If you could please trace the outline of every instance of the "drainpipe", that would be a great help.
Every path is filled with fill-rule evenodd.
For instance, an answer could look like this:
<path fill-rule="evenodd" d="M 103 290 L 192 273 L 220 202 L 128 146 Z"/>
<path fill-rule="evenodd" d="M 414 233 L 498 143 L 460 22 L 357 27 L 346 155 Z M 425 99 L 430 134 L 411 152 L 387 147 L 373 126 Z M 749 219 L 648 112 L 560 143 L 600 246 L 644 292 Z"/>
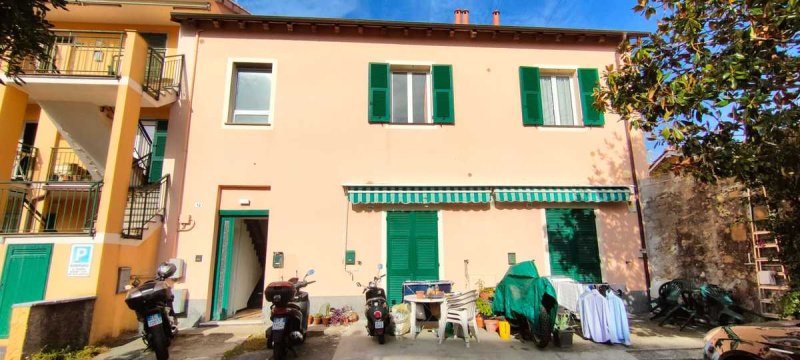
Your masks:
<path fill-rule="evenodd" d="M 649 303 L 651 292 L 650 293 L 651 282 L 647 251 L 647 247 L 640 195 L 638 176 L 637 176 L 635 159 L 631 137 L 629 121 L 624 119 L 625 134 L 628 150 L 630 169 L 632 177 L 633 185 L 634 198 L 636 210 L 640 239 L 642 260 L 644 271 L 647 298 Z M 615 57 L 617 69 L 620 65 L 619 54 Z M 624 33 L 622 42 L 627 41 L 627 33 Z"/>
<path fill-rule="evenodd" d="M 188 153 L 191 119 L 193 103 L 193 99 L 195 88 L 199 49 L 200 34 L 204 31 L 199 29 L 195 33 L 194 62 L 192 68 L 192 73 L 191 84 L 189 90 L 189 96 L 187 100 L 187 109 L 185 118 L 186 124 L 184 135 L 184 143 L 183 156 L 184 160 L 183 173 L 183 178 L 180 187 L 180 200 L 178 204 L 178 229 L 176 229 L 176 237 L 173 244 L 172 253 L 173 257 L 177 257 L 177 248 L 178 240 L 182 231 L 181 230 L 182 225 L 181 220 L 184 198 L 184 192 L 186 180 L 186 175 L 188 164 Z"/>

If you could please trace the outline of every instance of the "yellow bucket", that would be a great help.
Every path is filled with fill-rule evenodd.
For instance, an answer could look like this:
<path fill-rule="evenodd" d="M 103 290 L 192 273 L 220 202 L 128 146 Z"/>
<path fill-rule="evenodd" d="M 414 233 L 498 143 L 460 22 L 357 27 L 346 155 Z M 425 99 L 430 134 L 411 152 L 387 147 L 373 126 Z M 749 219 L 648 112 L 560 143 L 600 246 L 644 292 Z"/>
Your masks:
<path fill-rule="evenodd" d="M 500 338 L 503 340 L 509 340 L 510 338 L 510 323 L 507 321 L 500 321 L 498 324 L 498 329 Z"/>

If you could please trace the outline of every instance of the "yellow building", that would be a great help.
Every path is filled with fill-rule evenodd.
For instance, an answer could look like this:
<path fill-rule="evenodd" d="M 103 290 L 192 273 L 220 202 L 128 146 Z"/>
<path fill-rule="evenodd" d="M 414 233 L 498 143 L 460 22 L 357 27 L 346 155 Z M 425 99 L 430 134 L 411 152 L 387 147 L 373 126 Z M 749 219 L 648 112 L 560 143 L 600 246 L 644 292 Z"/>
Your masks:
<path fill-rule="evenodd" d="M 18 321 L 16 309 L 12 326 L 12 305 L 20 303 L 87 297 L 95 297 L 88 341 L 95 342 L 137 328 L 135 314 L 125 306 L 123 286 L 134 276 L 144 280 L 153 276 L 163 235 L 163 218 L 171 191 L 169 179 L 175 163 L 163 163 L 171 109 L 182 101 L 182 93 L 186 92 L 184 54 L 178 53 L 179 25 L 170 21 L 170 12 L 247 13 L 230 0 L 70 0 L 67 10 L 52 10 L 46 18 L 53 24 L 54 42 L 50 48 L 52 60 L 47 62 L 30 61 L 24 64 L 25 73 L 20 84 L 1 74 L 6 86 L 0 86 L 0 259 L 3 263 L 0 293 L 0 346 L 8 345 L 6 359 L 22 357 L 20 345 L 25 335 L 24 321 Z"/>

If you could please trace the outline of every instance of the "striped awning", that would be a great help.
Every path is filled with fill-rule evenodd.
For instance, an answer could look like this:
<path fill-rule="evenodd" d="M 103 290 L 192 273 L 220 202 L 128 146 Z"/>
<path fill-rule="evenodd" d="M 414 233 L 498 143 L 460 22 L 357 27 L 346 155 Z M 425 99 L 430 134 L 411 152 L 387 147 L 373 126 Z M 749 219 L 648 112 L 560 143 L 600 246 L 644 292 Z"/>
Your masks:
<path fill-rule="evenodd" d="M 430 204 L 453 203 L 459 204 L 472 203 L 489 203 L 491 198 L 491 188 L 487 187 L 437 187 L 419 186 L 413 187 L 391 186 L 384 187 L 376 186 L 356 186 L 354 187 L 347 187 L 347 192 L 349 199 L 352 204 Z"/>
<path fill-rule="evenodd" d="M 495 201 L 500 202 L 543 202 L 552 203 L 575 202 L 589 202 L 593 203 L 608 202 L 627 202 L 630 197 L 630 189 L 627 187 L 510 187 L 506 188 L 495 188 Z"/>

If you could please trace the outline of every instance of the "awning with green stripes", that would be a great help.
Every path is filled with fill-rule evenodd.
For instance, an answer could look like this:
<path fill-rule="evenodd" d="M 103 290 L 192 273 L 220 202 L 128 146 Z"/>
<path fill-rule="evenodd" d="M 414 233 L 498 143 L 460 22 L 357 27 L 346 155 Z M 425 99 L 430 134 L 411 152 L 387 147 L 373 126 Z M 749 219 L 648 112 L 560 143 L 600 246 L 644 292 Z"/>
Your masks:
<path fill-rule="evenodd" d="M 594 203 L 605 202 L 627 202 L 630 197 L 630 189 L 626 187 L 510 187 L 506 188 L 495 188 L 495 201 L 500 202 L 545 202 L 549 203 L 576 202 L 590 202 Z"/>
<path fill-rule="evenodd" d="M 420 186 L 412 187 L 390 186 L 385 187 L 371 186 L 347 187 L 348 198 L 352 204 L 429 204 L 452 203 L 462 204 L 467 203 L 489 203 L 491 196 L 491 188 L 487 187 L 438 187 Z"/>

